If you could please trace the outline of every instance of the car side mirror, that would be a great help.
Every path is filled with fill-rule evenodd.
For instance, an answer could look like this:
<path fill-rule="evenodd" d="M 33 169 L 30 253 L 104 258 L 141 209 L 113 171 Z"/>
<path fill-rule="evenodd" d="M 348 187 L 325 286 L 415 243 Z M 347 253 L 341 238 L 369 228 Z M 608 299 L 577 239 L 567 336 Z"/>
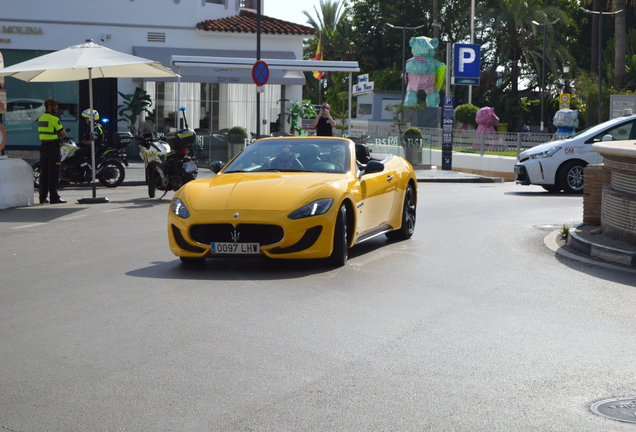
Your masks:
<path fill-rule="evenodd" d="M 383 163 L 375 160 L 371 160 L 366 164 L 366 168 L 364 170 L 363 174 L 367 174 L 380 172 L 384 171 L 384 167 L 385 168 Z"/>
<path fill-rule="evenodd" d="M 606 134 L 602 137 L 602 141 L 613 141 L 614 139 L 612 135 L 610 134 Z"/>
<path fill-rule="evenodd" d="M 210 165 L 209 169 L 215 173 L 219 173 L 224 166 L 224 163 L 221 161 L 215 161 Z"/>

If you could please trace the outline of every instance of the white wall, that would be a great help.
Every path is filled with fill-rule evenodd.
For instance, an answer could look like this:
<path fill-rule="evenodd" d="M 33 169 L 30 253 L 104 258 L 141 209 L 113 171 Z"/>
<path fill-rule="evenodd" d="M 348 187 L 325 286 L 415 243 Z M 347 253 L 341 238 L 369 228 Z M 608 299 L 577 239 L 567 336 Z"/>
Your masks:
<path fill-rule="evenodd" d="M 134 26 L 139 25 L 161 27 L 193 25 L 200 21 L 231 16 L 238 12 L 239 0 L 227 0 L 228 7 L 216 4 L 206 3 L 201 0 L 56 0 L 52 2 L 48 0 L 19 0 L 15 1 L 3 0 L 1 21 L 16 20 L 25 20 L 23 25 L 40 20 L 51 22 L 68 22 L 92 24 L 108 23 L 126 26 Z"/>

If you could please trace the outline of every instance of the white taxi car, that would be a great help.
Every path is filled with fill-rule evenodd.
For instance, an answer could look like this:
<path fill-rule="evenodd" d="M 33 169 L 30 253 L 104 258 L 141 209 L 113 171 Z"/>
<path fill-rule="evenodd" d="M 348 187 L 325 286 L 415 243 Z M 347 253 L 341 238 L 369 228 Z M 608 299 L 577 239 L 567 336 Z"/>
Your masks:
<path fill-rule="evenodd" d="M 604 162 L 602 156 L 592 149 L 592 144 L 602 141 L 636 139 L 636 115 L 629 114 L 624 116 L 611 119 L 603 123 L 593 126 L 565 139 L 543 143 L 519 154 L 517 163 L 514 168 L 517 184 L 526 185 L 538 185 L 551 192 L 563 191 L 567 193 L 581 193 L 584 187 L 583 170 L 588 164 L 596 164 Z"/>

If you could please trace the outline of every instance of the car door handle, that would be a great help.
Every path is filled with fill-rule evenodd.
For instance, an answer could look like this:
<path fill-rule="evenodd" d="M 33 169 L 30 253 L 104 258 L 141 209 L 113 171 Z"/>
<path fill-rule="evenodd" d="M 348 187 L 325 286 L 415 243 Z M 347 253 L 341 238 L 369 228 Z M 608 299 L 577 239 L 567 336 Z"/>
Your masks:
<path fill-rule="evenodd" d="M 394 178 L 394 176 L 392 175 L 388 175 L 387 177 L 387 181 L 390 182 L 392 182 Z"/>

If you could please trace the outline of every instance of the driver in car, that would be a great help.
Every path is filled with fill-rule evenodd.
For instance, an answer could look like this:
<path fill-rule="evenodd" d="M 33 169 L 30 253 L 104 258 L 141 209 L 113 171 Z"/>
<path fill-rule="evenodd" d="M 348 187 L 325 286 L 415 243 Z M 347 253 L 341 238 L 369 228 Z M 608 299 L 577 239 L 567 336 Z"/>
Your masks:
<path fill-rule="evenodd" d="M 275 158 L 271 161 L 270 168 L 277 169 L 302 169 L 304 168 L 300 162 L 296 158 L 294 153 L 288 148 L 284 146 L 278 153 Z"/>

